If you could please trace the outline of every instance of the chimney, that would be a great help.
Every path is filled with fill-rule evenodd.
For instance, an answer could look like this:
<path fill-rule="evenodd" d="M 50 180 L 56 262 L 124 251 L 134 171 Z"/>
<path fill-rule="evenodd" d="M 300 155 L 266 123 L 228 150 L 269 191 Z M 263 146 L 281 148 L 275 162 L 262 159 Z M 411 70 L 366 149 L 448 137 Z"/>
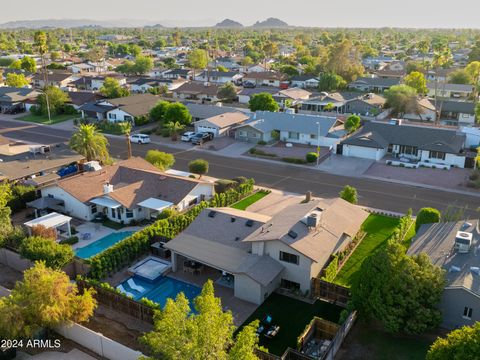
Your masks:
<path fill-rule="evenodd" d="M 305 198 L 305 202 L 310 202 L 312 197 L 312 193 L 311 191 L 307 191 L 306 194 Z"/>
<path fill-rule="evenodd" d="M 113 192 L 113 185 L 112 185 L 108 182 L 106 183 L 105 183 L 103 187 L 104 193 L 105 194 L 107 194 Z"/>

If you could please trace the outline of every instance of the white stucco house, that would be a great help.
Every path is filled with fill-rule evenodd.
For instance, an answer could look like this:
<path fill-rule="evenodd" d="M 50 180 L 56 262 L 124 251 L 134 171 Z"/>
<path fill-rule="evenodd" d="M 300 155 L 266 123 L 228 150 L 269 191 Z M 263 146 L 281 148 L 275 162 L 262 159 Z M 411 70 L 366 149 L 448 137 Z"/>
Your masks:
<path fill-rule="evenodd" d="M 52 198 L 63 202 L 62 212 L 78 219 L 90 221 L 101 214 L 113 221 L 127 224 L 133 221 L 140 221 L 144 219 L 155 218 L 163 209 L 171 208 L 182 211 L 201 201 L 211 198 L 214 194 L 214 187 L 212 183 L 165 173 L 141 158 L 131 158 L 103 168 L 96 171 L 89 171 L 59 180 L 51 185 L 41 189 L 41 198 Z"/>
<path fill-rule="evenodd" d="M 337 147 L 337 153 L 345 156 L 369 159 L 379 161 L 388 155 L 386 160 L 388 164 L 409 167 L 415 168 L 420 166 L 442 168 L 465 167 L 465 155 L 464 151 L 466 138 L 465 134 L 449 129 L 439 128 L 417 125 L 405 125 L 400 120 L 396 123 L 372 122 L 367 123 L 359 130 L 351 136 L 340 143 Z"/>
<path fill-rule="evenodd" d="M 180 271 L 185 260 L 196 261 L 233 277 L 233 287 L 235 297 L 260 305 L 274 290 L 280 287 L 297 290 L 306 293 L 310 291 L 311 279 L 317 276 L 329 260 L 331 255 L 345 248 L 358 231 L 368 215 L 364 210 L 341 199 L 317 199 L 305 201 L 297 197 L 283 201 L 276 208 L 277 212 L 269 215 L 229 208 L 207 208 L 180 234 L 165 245 L 172 253 L 172 271 Z"/>

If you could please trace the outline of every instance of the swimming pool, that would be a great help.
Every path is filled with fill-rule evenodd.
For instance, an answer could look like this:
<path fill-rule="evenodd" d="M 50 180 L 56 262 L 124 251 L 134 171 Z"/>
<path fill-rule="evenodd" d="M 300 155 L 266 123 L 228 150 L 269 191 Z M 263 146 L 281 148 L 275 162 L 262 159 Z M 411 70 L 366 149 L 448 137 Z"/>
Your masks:
<path fill-rule="evenodd" d="M 81 258 L 86 259 L 90 258 L 104 251 L 110 247 L 133 234 L 135 232 L 129 231 L 124 231 L 120 232 L 112 233 L 84 247 L 80 248 L 76 250 L 76 256 Z"/>
<path fill-rule="evenodd" d="M 133 296 L 134 300 L 139 300 L 144 297 L 158 303 L 163 308 L 169 298 L 175 299 L 180 292 L 183 292 L 185 296 L 189 301 L 192 308 L 193 300 L 200 294 L 201 290 L 199 287 L 171 278 L 162 276 L 154 282 L 150 282 L 136 276 L 133 276 L 125 281 L 116 288 L 130 296 Z"/>

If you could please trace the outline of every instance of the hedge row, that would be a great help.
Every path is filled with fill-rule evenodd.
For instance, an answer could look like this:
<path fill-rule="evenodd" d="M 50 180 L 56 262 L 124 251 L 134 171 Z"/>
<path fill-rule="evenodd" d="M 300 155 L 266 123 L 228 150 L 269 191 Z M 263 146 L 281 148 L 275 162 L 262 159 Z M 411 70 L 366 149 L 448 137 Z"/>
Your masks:
<path fill-rule="evenodd" d="M 187 227 L 198 215 L 205 207 L 223 207 L 228 206 L 238 201 L 244 197 L 252 193 L 254 184 L 253 179 L 249 179 L 244 183 L 240 184 L 237 189 L 230 189 L 223 193 L 217 194 L 208 202 L 204 201 L 182 214 L 178 214 L 166 219 L 158 220 L 153 224 L 134 234 L 88 260 L 91 267 L 89 277 L 96 279 L 101 279 L 106 277 L 129 265 L 140 256 L 148 252 L 151 244 L 160 239 L 167 241 L 173 238 Z"/>

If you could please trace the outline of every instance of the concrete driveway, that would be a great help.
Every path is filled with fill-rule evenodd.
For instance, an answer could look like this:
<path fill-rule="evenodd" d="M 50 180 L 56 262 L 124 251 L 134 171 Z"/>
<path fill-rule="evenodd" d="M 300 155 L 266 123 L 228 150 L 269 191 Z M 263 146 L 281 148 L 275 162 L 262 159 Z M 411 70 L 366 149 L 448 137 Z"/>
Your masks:
<path fill-rule="evenodd" d="M 328 158 L 323 161 L 319 166 L 319 170 L 334 174 L 346 176 L 351 176 L 358 177 L 365 173 L 375 161 L 371 160 L 351 157 L 341 156 L 342 155 L 331 154 Z"/>

